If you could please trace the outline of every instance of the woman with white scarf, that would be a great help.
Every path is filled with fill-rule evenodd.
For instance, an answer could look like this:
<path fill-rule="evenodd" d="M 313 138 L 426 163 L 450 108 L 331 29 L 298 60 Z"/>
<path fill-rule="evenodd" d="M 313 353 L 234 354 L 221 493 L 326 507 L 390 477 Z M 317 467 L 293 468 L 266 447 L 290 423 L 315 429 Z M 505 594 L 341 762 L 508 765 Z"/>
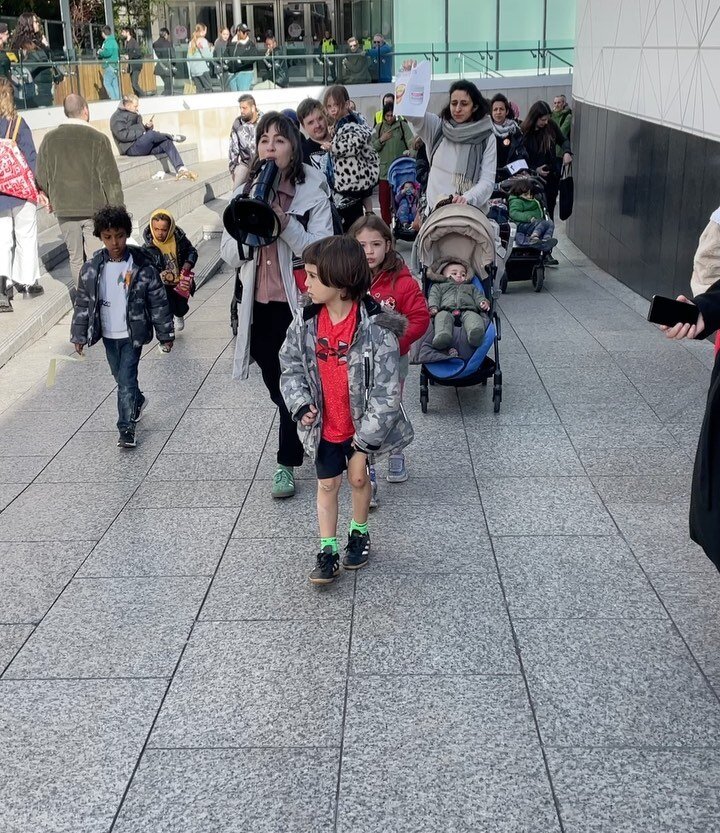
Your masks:
<path fill-rule="evenodd" d="M 426 145 L 430 168 L 426 193 L 428 209 L 432 210 L 440 199 L 451 197 L 454 203 L 469 203 L 485 211 L 494 188 L 496 168 L 496 144 L 489 115 L 489 105 L 473 82 L 461 80 L 451 84 L 448 104 L 439 115 L 428 113 L 421 117 L 407 117 L 413 129 Z"/>
<path fill-rule="evenodd" d="M 496 138 L 497 160 L 496 164 L 497 168 L 496 182 L 507 177 L 503 169 L 510 163 L 523 159 L 527 160 L 527 152 L 524 146 L 524 138 L 519 124 L 513 117 L 508 99 L 503 94 L 497 93 L 491 101 L 491 111 L 492 129 Z"/>

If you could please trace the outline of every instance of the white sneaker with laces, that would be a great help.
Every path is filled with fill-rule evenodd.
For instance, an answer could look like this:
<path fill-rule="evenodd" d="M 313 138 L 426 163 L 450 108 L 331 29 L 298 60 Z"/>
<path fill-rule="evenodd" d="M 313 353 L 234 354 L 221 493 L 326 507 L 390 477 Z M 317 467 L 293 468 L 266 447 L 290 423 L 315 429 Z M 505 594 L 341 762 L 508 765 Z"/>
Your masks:
<path fill-rule="evenodd" d="M 184 317 L 180 316 L 174 316 L 174 324 L 175 332 L 178 333 L 183 331 L 185 327 Z"/>

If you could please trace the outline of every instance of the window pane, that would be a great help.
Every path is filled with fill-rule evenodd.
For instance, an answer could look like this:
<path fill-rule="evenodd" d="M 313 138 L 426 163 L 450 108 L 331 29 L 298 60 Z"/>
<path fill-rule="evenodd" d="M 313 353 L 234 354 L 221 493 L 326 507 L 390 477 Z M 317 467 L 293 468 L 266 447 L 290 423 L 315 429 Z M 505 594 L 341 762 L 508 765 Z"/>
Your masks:
<path fill-rule="evenodd" d="M 499 56 L 499 69 L 531 69 L 537 67 L 537 59 L 531 55 L 530 50 L 538 50 L 538 41 L 543 41 L 544 0 L 500 0 L 500 49 L 520 49 L 525 51 Z"/>
<path fill-rule="evenodd" d="M 574 47 L 575 41 L 576 0 L 547 0 L 547 22 L 546 26 L 547 36 L 547 47 L 554 50 L 563 60 L 573 63 L 573 51 L 567 47 Z M 552 64 L 553 68 L 560 63 L 553 59 Z"/>

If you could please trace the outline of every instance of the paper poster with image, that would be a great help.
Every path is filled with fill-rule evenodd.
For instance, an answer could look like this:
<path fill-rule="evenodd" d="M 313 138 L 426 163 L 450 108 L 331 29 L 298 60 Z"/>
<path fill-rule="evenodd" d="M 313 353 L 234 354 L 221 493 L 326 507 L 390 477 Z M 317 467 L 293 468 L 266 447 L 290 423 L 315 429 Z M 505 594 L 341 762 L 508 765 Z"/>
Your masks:
<path fill-rule="evenodd" d="M 394 114 L 409 117 L 423 117 L 429 104 L 431 89 L 431 64 L 427 61 L 422 61 L 409 71 L 403 71 L 398 74 L 395 89 L 395 103 Z"/>

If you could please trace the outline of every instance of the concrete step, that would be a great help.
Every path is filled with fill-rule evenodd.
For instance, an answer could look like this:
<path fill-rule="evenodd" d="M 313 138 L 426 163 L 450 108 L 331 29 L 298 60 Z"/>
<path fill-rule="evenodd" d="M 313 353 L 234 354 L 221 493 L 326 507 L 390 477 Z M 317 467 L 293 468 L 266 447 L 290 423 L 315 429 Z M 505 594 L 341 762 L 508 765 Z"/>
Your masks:
<path fill-rule="evenodd" d="M 120 157 L 116 158 L 124 193 L 127 199 L 129 190 L 135 186 L 152 182 L 152 177 L 160 171 L 164 172 L 168 178 L 174 178 L 175 173 L 166 156 L 157 157 L 153 156 L 145 157 Z M 197 144 L 191 143 L 184 143 L 178 146 L 184 162 L 191 170 L 195 170 L 198 165 L 199 154 Z M 57 229 L 57 221 L 55 215 L 41 209 L 37 214 L 38 234 L 52 228 Z"/>
<path fill-rule="evenodd" d="M 224 160 L 197 164 L 193 169 L 198 175 L 198 181 L 175 180 L 174 176 L 161 180 L 152 180 L 130 187 L 125 193 L 127 207 L 133 218 L 133 235 L 140 244 L 142 231 L 148 223 L 152 212 L 159 208 L 166 208 L 178 220 L 221 195 L 231 191 L 231 178 Z M 39 233 L 39 249 L 42 265 L 51 273 L 67 256 L 67 250 L 56 225 Z M 207 215 L 209 223 L 212 218 L 212 211 Z"/>
<path fill-rule="evenodd" d="M 69 291 L 74 282 L 66 259 L 65 262 L 54 270 L 52 275 L 42 274 L 41 281 L 46 293 L 38 298 L 14 300 L 14 313 L 0 315 L 0 368 L 25 347 L 45 334 L 72 309 Z M 219 269 L 222 263 L 217 239 L 201 240 L 195 242 L 198 249 L 199 257 L 196 273 L 196 283 L 199 287 L 209 280 Z M 201 229 L 203 223 L 192 223 Z"/>

